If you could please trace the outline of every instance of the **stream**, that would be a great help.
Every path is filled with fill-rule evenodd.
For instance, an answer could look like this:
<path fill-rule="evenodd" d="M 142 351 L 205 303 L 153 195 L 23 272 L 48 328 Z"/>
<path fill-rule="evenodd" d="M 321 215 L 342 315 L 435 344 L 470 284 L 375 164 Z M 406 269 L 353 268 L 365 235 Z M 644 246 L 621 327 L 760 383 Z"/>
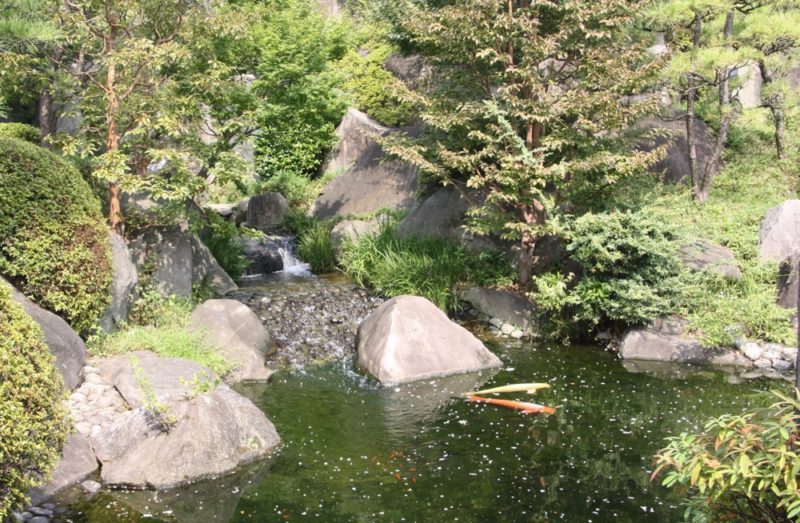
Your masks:
<path fill-rule="evenodd" d="M 503 369 L 383 388 L 354 369 L 352 338 L 359 320 L 382 302 L 339 276 L 315 277 L 303 271 L 251 278 L 233 297 L 255 308 L 281 347 L 272 363 L 283 365 L 268 384 L 243 384 L 236 389 L 252 400 L 274 423 L 284 442 L 274 455 L 228 476 L 162 492 L 103 491 L 91 498 L 76 490 L 61 495 L 70 508 L 63 518 L 76 522 L 195 521 L 446 522 L 511 522 L 572 521 L 603 522 L 674 521 L 682 519 L 680 496 L 649 480 L 653 454 L 665 445 L 664 438 L 685 431 L 699 431 L 707 418 L 748 407 L 751 392 L 779 386 L 763 378 L 748 379 L 735 371 L 684 365 L 621 362 L 616 356 L 591 347 L 570 347 L 499 340 L 478 333 L 505 364 Z M 461 394 L 476 388 L 519 382 L 548 382 L 553 388 L 538 392 L 535 401 L 558 408 L 555 415 L 530 415 L 466 402 Z"/>

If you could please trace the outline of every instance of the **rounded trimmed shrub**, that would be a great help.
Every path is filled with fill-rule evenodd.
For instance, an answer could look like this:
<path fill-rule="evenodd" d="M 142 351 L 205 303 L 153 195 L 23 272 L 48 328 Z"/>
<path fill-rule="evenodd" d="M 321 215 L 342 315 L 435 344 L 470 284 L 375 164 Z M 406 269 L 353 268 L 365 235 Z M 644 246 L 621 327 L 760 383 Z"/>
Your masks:
<path fill-rule="evenodd" d="M 77 331 L 86 333 L 102 314 L 109 303 L 112 272 L 108 235 L 100 207 L 89 186 L 72 165 L 46 149 L 12 138 L 0 138 L 0 272 L 7 276 L 22 292 L 40 305 L 64 317 Z"/>
<path fill-rule="evenodd" d="M 38 128 L 24 123 L 0 123 L 0 137 L 15 138 L 38 145 L 41 141 L 41 134 Z"/>
<path fill-rule="evenodd" d="M 0 521 L 12 510 L 22 507 L 26 500 L 26 493 L 33 487 L 43 483 L 52 471 L 59 457 L 68 432 L 65 409 L 61 401 L 63 392 L 61 378 L 54 365 L 54 360 L 44 342 L 43 335 L 39 327 L 12 299 L 9 287 L 0 281 Z"/>

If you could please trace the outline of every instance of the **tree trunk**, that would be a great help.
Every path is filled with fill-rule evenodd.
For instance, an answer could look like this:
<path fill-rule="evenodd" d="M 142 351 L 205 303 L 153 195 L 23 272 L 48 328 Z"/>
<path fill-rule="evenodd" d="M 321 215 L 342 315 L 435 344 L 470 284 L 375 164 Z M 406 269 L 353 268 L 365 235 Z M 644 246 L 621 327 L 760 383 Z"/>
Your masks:
<path fill-rule="evenodd" d="M 113 152 L 119 150 L 119 138 L 118 119 L 120 104 L 116 87 L 116 65 L 112 58 L 108 64 L 105 87 L 107 100 L 105 115 L 107 128 L 107 138 L 106 143 L 107 151 Z M 112 230 L 121 232 L 122 218 L 118 184 L 118 180 L 110 180 L 109 185 L 109 224 Z M 104 54 L 109 57 L 114 51 L 117 37 L 115 26 L 110 19 L 111 28 L 104 40 Z"/>
<path fill-rule="evenodd" d="M 692 181 L 693 197 L 696 201 L 702 201 L 700 173 L 697 164 L 697 152 L 696 139 L 694 131 L 695 127 L 695 103 L 697 96 L 696 78 L 690 73 L 687 78 L 688 87 L 687 90 L 687 102 L 686 127 L 689 167 L 689 173 Z M 700 39 L 702 32 L 702 22 L 699 12 L 694 17 L 693 29 L 694 33 L 693 48 L 697 50 L 700 46 Z"/>
<path fill-rule="evenodd" d="M 769 108 L 773 117 L 774 127 L 774 138 L 777 156 L 779 160 L 785 160 L 786 156 L 784 140 L 785 130 L 785 120 L 783 110 L 783 99 L 777 94 L 765 101 L 761 105 Z M 763 60 L 759 60 L 759 69 L 763 85 L 765 86 L 769 84 L 773 81 L 773 77 L 766 64 Z"/>
<path fill-rule="evenodd" d="M 528 284 L 533 274 L 533 263 L 535 246 L 541 236 L 527 231 L 522 234 L 518 262 L 518 274 L 519 284 L 524 287 Z M 545 223 L 546 217 L 546 212 L 544 206 L 537 200 L 533 200 L 532 204 L 517 204 L 517 219 L 523 223 L 530 225 L 541 225 Z"/>

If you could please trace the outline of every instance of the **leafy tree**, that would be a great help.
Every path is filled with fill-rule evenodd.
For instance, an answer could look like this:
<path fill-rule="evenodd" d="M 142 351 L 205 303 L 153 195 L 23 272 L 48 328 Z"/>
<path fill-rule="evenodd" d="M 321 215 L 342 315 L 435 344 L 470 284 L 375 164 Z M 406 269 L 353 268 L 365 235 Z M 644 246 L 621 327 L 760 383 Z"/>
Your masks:
<path fill-rule="evenodd" d="M 524 286 L 531 276 L 533 252 L 537 242 L 553 229 L 553 218 L 561 214 L 575 212 L 626 177 L 639 173 L 657 158 L 661 151 L 642 152 L 634 150 L 631 137 L 625 131 L 632 123 L 655 108 L 656 98 L 629 96 L 647 91 L 659 64 L 647 55 L 629 28 L 643 2 L 622 0 L 545 2 L 457 0 L 441 8 L 411 8 L 403 23 L 415 44 L 436 67 L 437 88 L 429 93 L 407 93 L 418 106 L 427 130 L 419 140 L 408 138 L 386 142 L 386 148 L 420 167 L 429 176 L 445 184 L 465 177 L 469 186 L 486 192 L 486 203 L 473 213 L 476 233 L 501 232 L 505 238 L 520 240 L 519 280 Z"/>

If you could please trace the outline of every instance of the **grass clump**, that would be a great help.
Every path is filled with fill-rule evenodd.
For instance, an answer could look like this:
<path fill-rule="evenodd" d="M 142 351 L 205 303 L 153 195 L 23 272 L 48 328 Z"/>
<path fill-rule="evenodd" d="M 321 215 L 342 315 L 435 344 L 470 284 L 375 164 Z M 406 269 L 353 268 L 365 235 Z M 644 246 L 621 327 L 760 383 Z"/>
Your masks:
<path fill-rule="evenodd" d="M 451 311 L 457 310 L 459 304 L 458 289 L 469 284 L 483 285 L 506 284 L 510 283 L 512 276 L 510 264 L 503 254 L 489 251 L 476 255 L 468 252 L 456 242 L 448 239 L 410 235 L 403 237 L 397 234 L 395 225 L 389 223 L 378 233 L 361 236 L 356 243 L 345 243 L 340 260 L 340 264 L 348 276 L 359 285 L 368 286 L 390 297 L 408 294 L 422 296 L 434 303 L 441 309 Z"/>
<path fill-rule="evenodd" d="M 54 360 L 45 344 L 42 332 L 39 327 L 12 299 L 9 287 L 0 282 L 0 521 L 13 510 L 24 507 L 29 489 L 45 482 L 55 466 L 68 433 L 67 415 L 61 400 L 63 395 L 62 380 L 54 365 Z"/>
<path fill-rule="evenodd" d="M 176 297 L 162 298 L 154 289 L 145 287 L 131 314 L 128 323 L 115 332 L 105 336 L 90 338 L 89 349 L 96 356 L 110 357 L 142 350 L 148 350 L 165 357 L 188 359 L 196 362 L 208 368 L 219 376 L 223 376 L 232 370 L 233 364 L 219 354 L 217 350 L 206 342 L 202 332 L 191 332 L 187 329 L 188 321 L 194 307 L 193 301 Z"/>

